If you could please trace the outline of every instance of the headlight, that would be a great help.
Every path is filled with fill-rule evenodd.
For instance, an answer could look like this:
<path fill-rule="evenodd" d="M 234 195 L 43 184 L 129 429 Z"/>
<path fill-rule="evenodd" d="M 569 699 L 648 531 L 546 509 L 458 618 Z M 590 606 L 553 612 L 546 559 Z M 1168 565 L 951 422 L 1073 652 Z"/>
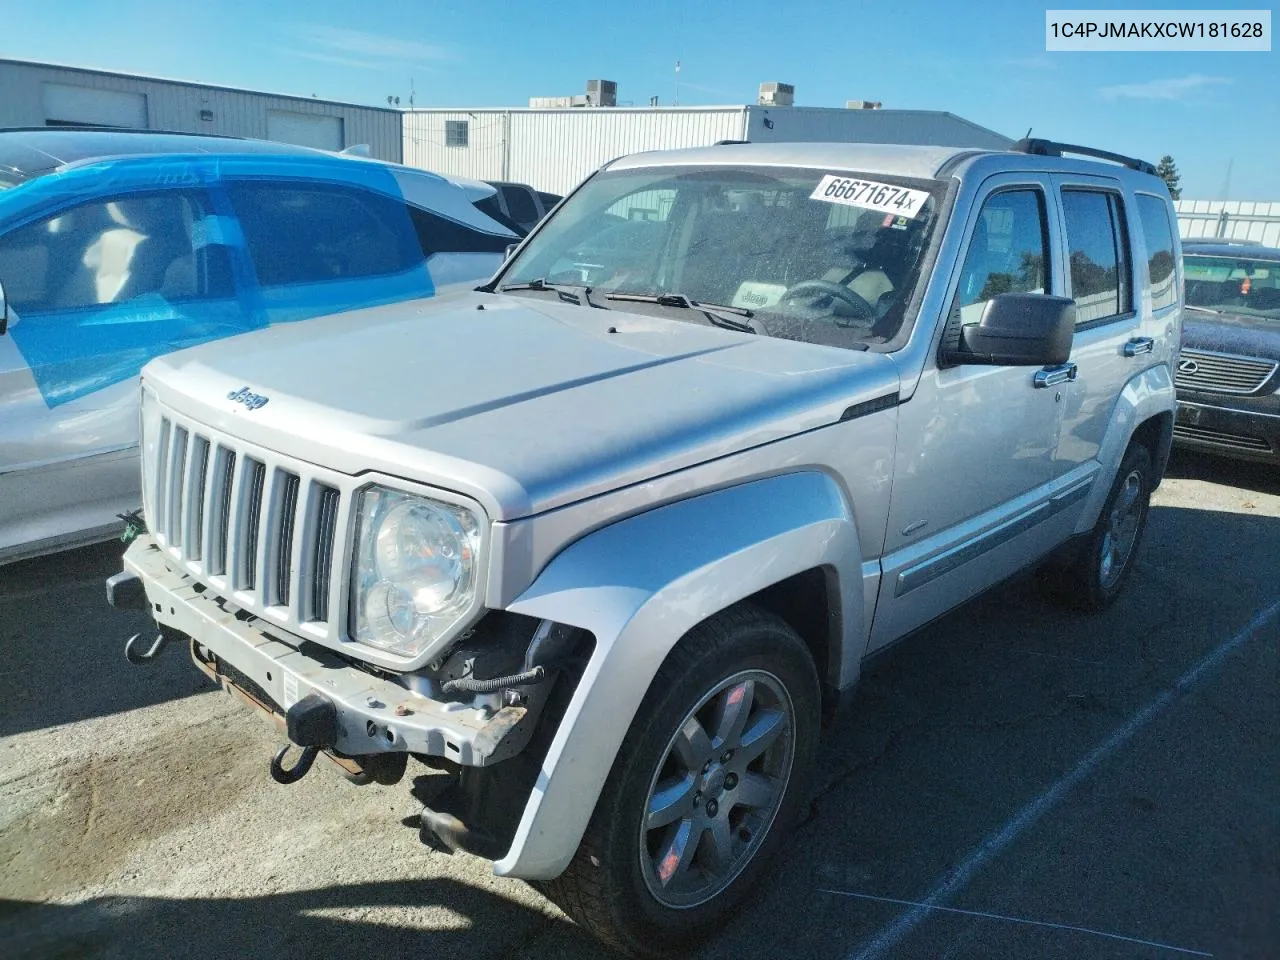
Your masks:
<path fill-rule="evenodd" d="M 355 641 L 411 659 L 423 652 L 466 614 L 476 596 L 476 562 L 481 540 L 481 525 L 472 511 L 459 506 L 375 486 L 362 493 L 358 514 L 356 560 L 351 599 L 351 633 Z"/>

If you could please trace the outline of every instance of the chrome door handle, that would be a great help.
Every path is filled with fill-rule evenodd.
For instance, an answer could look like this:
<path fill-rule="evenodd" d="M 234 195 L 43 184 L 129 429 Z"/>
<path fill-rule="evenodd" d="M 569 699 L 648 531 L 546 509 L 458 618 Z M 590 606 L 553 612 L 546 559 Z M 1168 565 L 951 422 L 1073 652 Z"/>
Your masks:
<path fill-rule="evenodd" d="M 1035 373 L 1033 379 L 1034 388 L 1046 388 L 1059 385 L 1076 379 L 1078 370 L 1076 364 L 1072 362 L 1053 367 L 1047 367 Z"/>
<path fill-rule="evenodd" d="M 1148 354 L 1152 352 L 1154 348 L 1154 340 L 1150 337 L 1138 337 L 1130 340 L 1124 345 L 1123 352 L 1125 357 L 1131 358 L 1143 354 Z"/>

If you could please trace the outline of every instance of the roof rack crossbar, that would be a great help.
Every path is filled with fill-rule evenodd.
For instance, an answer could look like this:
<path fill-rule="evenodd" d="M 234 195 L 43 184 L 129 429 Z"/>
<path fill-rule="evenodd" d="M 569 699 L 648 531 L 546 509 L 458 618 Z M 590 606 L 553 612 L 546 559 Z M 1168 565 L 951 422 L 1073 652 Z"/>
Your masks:
<path fill-rule="evenodd" d="M 1035 138 L 1024 138 L 1013 145 L 1012 151 L 1032 155 L 1060 157 L 1067 153 L 1096 158 L 1120 164 L 1135 171 L 1155 175 L 1156 167 L 1148 162 L 1095 148 Z"/>

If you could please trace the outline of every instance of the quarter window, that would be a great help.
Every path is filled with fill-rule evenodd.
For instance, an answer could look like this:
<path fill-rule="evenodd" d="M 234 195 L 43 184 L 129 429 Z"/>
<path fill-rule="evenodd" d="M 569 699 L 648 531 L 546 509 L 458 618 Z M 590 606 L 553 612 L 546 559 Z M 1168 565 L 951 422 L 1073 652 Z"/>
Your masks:
<path fill-rule="evenodd" d="M 519 187 L 509 186 L 502 188 L 502 193 L 507 205 L 510 217 L 518 223 L 525 224 L 532 224 L 539 218 L 536 206 L 528 190 Z"/>
<path fill-rule="evenodd" d="M 1084 324 L 1131 312 L 1130 259 L 1123 217 L 1117 195 L 1105 192 L 1065 189 L 1062 194 L 1070 269 L 1071 295 L 1076 303 L 1077 324 Z"/>
<path fill-rule="evenodd" d="M 997 295 L 1007 293 L 1044 293 L 1049 288 L 1047 227 L 1043 194 L 1036 190 L 1022 189 L 997 193 L 987 199 L 979 215 L 965 260 L 957 296 L 963 323 L 978 322 L 987 302 Z"/>
<path fill-rule="evenodd" d="M 1177 303 L 1177 289 L 1173 237 L 1166 202 L 1158 197 L 1138 194 L 1137 206 L 1147 252 L 1152 301 L 1152 309 L 1159 309 Z"/>

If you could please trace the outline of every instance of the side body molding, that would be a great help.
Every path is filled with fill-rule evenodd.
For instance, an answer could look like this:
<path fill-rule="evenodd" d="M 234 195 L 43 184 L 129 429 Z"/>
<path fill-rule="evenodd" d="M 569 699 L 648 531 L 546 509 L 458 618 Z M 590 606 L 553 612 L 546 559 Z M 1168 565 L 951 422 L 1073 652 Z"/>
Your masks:
<path fill-rule="evenodd" d="M 700 621 L 769 585 L 814 567 L 825 567 L 839 584 L 837 632 L 831 639 L 833 663 L 859 661 L 865 646 L 861 552 L 852 511 L 835 480 L 817 471 L 771 477 L 704 494 L 641 514 L 594 532 L 565 549 L 508 610 L 587 629 L 597 644 L 550 748 L 507 855 L 495 864 L 495 873 L 533 879 L 554 877 L 564 870 L 577 848 L 626 732 L 661 663 L 680 638 Z M 821 676 L 829 665 L 817 664 Z"/>

